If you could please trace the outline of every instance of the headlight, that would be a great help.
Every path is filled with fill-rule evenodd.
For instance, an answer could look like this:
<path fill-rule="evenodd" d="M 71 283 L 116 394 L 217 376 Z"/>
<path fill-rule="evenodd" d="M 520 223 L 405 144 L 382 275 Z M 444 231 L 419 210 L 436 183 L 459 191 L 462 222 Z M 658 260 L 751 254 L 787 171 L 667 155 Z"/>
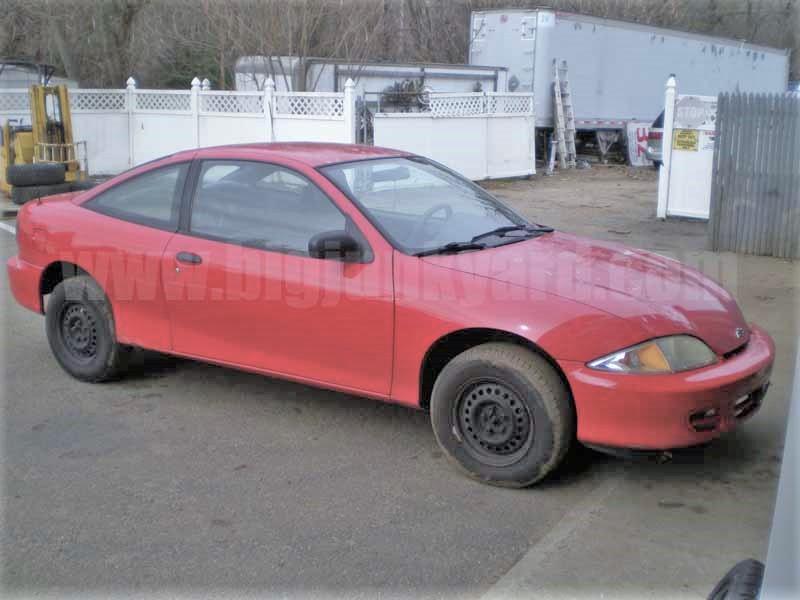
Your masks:
<path fill-rule="evenodd" d="M 605 356 L 588 363 L 589 367 L 600 370 L 623 373 L 672 373 L 694 369 L 706 366 L 716 362 L 717 357 L 707 345 L 697 338 L 686 335 L 676 335 L 652 340 Z"/>

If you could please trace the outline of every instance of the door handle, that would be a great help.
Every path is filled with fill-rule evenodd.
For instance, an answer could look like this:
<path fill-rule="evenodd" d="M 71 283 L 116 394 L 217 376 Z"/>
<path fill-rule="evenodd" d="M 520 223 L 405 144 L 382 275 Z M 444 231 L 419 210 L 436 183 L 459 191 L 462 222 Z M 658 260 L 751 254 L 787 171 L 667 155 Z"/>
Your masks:
<path fill-rule="evenodd" d="M 177 253 L 176 258 L 177 261 L 182 263 L 189 264 L 198 264 L 202 263 L 202 259 L 199 255 L 189 252 L 182 251 Z"/>

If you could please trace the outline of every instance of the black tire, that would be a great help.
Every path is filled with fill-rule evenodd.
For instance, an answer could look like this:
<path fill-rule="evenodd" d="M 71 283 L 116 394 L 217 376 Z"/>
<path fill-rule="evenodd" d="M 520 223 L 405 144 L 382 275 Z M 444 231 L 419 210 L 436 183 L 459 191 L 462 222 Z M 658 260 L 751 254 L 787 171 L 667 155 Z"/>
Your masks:
<path fill-rule="evenodd" d="M 541 356 L 524 348 L 508 343 L 486 343 L 470 349 L 455 357 L 440 373 L 433 387 L 431 402 L 431 421 L 438 443 L 451 459 L 471 477 L 493 485 L 508 487 L 525 487 L 540 481 L 563 461 L 575 437 L 575 414 L 569 391 L 556 370 Z"/>
<path fill-rule="evenodd" d="M 747 559 L 736 564 L 719 582 L 708 596 L 708 600 L 755 600 L 759 595 L 763 578 L 764 566 L 761 562 L 753 559 Z"/>
<path fill-rule="evenodd" d="M 13 186 L 11 197 L 14 204 L 22 205 L 29 201 L 39 198 L 51 195 L 69 192 L 71 191 L 71 185 L 68 183 L 57 183 L 59 184 L 23 186 Z"/>
<path fill-rule="evenodd" d="M 32 164 L 9 165 L 7 168 L 7 174 L 6 181 L 13 186 L 26 186 L 58 184 L 65 182 L 65 165 L 60 163 L 30 163 Z"/>
<path fill-rule="evenodd" d="M 89 276 L 76 276 L 63 281 L 55 287 L 49 300 L 46 312 L 46 331 L 51 350 L 64 370 L 77 379 L 90 382 L 101 382 L 117 377 L 124 365 L 126 348 L 117 343 L 113 316 L 109 302 L 99 285 Z"/>
<path fill-rule="evenodd" d="M 90 180 L 84 180 L 82 181 L 76 181 L 70 183 L 70 191 L 83 191 L 91 189 L 96 186 L 96 183 Z"/>

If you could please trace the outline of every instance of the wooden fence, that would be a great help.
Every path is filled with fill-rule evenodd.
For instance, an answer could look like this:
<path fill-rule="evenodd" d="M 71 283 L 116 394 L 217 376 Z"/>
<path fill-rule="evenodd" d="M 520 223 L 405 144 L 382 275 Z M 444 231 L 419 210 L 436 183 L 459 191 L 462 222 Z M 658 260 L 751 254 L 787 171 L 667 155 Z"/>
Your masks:
<path fill-rule="evenodd" d="M 787 258 L 800 258 L 800 94 L 726 94 L 720 95 L 718 100 L 710 214 L 708 233 L 711 250 L 730 251 Z"/>

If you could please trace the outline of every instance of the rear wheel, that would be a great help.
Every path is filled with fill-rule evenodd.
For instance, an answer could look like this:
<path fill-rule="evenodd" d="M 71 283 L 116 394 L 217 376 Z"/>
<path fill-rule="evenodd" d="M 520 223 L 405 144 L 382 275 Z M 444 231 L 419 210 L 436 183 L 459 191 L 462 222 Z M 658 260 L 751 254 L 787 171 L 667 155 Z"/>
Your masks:
<path fill-rule="evenodd" d="M 562 462 L 573 440 L 575 417 L 569 392 L 555 369 L 542 357 L 522 347 L 504 343 L 487 343 L 465 351 L 445 366 L 434 384 L 431 401 L 431 419 L 437 441 L 452 459 L 470 476 L 494 485 L 513 487 L 526 487 L 542 479 Z"/>
<path fill-rule="evenodd" d="M 53 291 L 47 306 L 46 317 L 46 328 L 48 340 L 54 355 L 64 370 L 77 379 L 92 382 L 99 382 L 115 378 L 122 368 L 125 348 L 116 342 L 113 317 L 109 303 L 102 290 L 94 280 L 87 276 L 77 276 L 65 280 L 58 284 Z"/>

